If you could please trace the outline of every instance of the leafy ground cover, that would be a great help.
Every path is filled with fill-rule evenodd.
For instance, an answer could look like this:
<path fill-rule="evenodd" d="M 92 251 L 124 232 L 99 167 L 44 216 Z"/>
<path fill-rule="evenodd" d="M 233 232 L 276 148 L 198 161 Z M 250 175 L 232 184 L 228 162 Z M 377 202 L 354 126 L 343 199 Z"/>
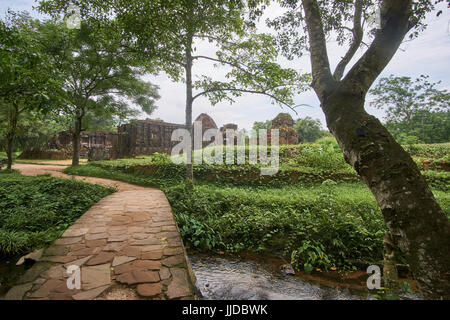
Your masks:
<path fill-rule="evenodd" d="M 2 170 L 0 174 L 0 258 L 27 252 L 44 246 L 54 241 L 90 207 L 104 197 L 112 193 L 115 190 L 98 185 L 90 184 L 74 180 L 55 178 L 45 175 L 34 177 L 22 176 L 19 172 Z"/>

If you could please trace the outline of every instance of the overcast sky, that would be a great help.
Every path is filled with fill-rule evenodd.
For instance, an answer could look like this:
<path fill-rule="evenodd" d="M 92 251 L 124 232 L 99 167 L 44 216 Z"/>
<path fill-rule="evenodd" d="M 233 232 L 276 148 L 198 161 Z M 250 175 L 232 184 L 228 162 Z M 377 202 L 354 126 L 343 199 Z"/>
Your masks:
<path fill-rule="evenodd" d="M 445 4 L 441 4 L 444 12 L 440 17 L 436 17 L 435 13 L 428 15 L 426 22 L 429 28 L 413 41 L 404 43 L 381 75 L 380 77 L 391 75 L 417 77 L 422 74 L 430 75 L 432 82 L 442 80 L 441 88 L 450 89 L 450 76 L 449 72 L 450 52 L 450 10 L 445 10 Z M 206 98 L 199 98 L 194 102 L 193 111 L 194 120 L 200 113 L 208 113 L 216 122 L 218 126 L 228 123 L 238 124 L 239 128 L 250 129 L 254 121 L 263 121 L 274 118 L 279 112 L 288 112 L 295 118 L 309 116 L 320 120 L 325 126 L 325 119 L 313 90 L 297 96 L 294 101 L 298 104 L 308 104 L 313 107 L 303 107 L 297 109 L 298 115 L 286 108 L 281 109 L 278 105 L 272 105 L 268 97 L 257 95 L 247 94 L 237 99 L 235 104 L 231 105 L 227 102 L 222 103 L 212 106 Z M 163 75 L 147 77 L 152 82 L 160 86 L 161 99 L 157 102 L 158 108 L 151 117 L 174 123 L 183 123 L 185 118 L 184 110 L 185 106 L 185 86 L 181 83 L 173 83 L 167 76 Z M 3 16 L 8 8 L 15 10 L 26 10 L 36 17 L 43 17 L 33 9 L 35 0 L 0 0 L 0 16 Z M 210 62 L 201 62 L 194 66 L 194 74 L 202 74 L 221 77 L 225 70 L 219 68 L 215 70 Z M 282 65 L 292 67 L 303 72 L 310 72 L 309 55 L 291 62 L 280 59 Z M 332 68 L 336 65 L 346 50 L 331 42 L 328 45 L 328 51 Z M 214 48 L 208 44 L 199 43 L 196 53 L 203 54 L 215 53 Z M 273 4 L 266 13 L 266 17 L 276 17 L 282 13 L 282 9 Z M 382 118 L 382 111 L 367 107 L 368 112 Z M 364 52 L 360 51 L 354 61 Z M 262 25 L 261 30 L 267 31 Z"/>

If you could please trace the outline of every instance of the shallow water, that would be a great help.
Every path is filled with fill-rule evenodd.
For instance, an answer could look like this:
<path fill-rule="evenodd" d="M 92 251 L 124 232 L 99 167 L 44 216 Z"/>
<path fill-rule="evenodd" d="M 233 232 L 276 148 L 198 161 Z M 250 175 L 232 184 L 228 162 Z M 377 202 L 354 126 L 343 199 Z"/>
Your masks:
<path fill-rule="evenodd" d="M 360 294 L 353 293 L 344 288 L 338 288 L 326 287 L 315 284 L 309 283 L 296 276 L 285 275 L 280 271 L 274 270 L 273 266 L 259 262 L 251 261 L 242 261 L 230 258 L 214 257 L 203 256 L 195 254 L 190 254 L 189 259 L 193 270 L 197 279 L 197 286 L 203 297 L 200 299 L 241 300 L 255 300 L 253 299 L 281 300 L 357 300 L 369 298 L 369 294 L 359 293 Z"/>
<path fill-rule="evenodd" d="M 4 260 L 0 260 L 0 300 L 2 300 L 7 292 L 22 275 L 26 272 L 27 268 L 25 265 L 16 266 L 15 262 L 16 263 L 21 256 L 17 256 Z"/>

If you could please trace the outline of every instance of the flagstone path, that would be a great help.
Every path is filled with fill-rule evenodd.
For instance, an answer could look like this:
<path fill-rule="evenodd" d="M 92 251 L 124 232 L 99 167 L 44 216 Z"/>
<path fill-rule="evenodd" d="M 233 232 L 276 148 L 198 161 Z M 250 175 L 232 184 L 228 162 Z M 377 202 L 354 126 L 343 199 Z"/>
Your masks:
<path fill-rule="evenodd" d="M 163 192 L 157 189 L 145 188 L 107 179 L 78 177 L 73 177 L 88 182 L 117 187 L 118 192 L 104 198 L 93 206 L 70 227 L 49 247 L 43 250 L 40 258 L 19 280 L 16 286 L 12 287 L 4 298 L 13 300 L 28 299 L 72 300 L 113 299 L 125 300 L 148 299 L 193 299 L 195 278 L 186 255 L 178 229 L 169 204 Z M 48 173 L 54 176 L 68 178 L 73 178 L 62 173 L 62 166 L 20 164 L 13 166 L 25 175 L 34 175 Z M 67 269 L 71 266 L 79 266 L 81 273 L 81 289 L 69 289 L 67 283 L 71 282 Z"/>

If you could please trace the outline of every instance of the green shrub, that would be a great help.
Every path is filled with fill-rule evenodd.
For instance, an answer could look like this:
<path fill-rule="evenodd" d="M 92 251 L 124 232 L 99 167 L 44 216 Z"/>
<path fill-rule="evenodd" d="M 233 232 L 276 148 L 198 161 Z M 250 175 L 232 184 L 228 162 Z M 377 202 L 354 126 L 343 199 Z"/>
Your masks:
<path fill-rule="evenodd" d="M 426 158 L 441 158 L 449 154 L 450 154 L 450 143 L 442 143 L 440 144 L 420 144 L 403 146 L 406 151 L 413 156 L 421 157 Z"/>
<path fill-rule="evenodd" d="M 395 138 L 397 142 L 403 145 L 407 145 L 420 144 L 421 142 L 419 137 L 412 135 L 408 135 L 404 133 L 401 133 L 397 135 L 396 134 Z"/>
<path fill-rule="evenodd" d="M 431 187 L 436 189 L 439 190 L 449 192 L 450 188 L 450 172 L 428 170 L 426 171 L 422 171 L 422 173 L 425 177 Z"/>
<path fill-rule="evenodd" d="M 216 247 L 221 244 L 220 240 L 220 235 L 215 234 L 214 230 L 209 227 L 205 224 L 198 221 L 188 215 L 182 214 L 176 215 L 176 220 L 179 227 L 180 232 L 183 239 L 188 239 L 187 245 L 191 244 L 199 250 L 203 251 L 210 250 Z"/>
<path fill-rule="evenodd" d="M 335 136 L 328 136 L 321 138 L 317 140 L 316 141 L 315 143 L 320 145 L 333 146 L 336 150 L 339 149 L 338 143 L 334 137 Z"/>
<path fill-rule="evenodd" d="M 326 253 L 325 254 L 325 249 L 322 244 L 315 244 L 308 240 L 307 240 L 302 243 L 302 246 L 294 250 L 291 255 L 291 263 L 296 269 L 300 269 L 301 265 L 306 273 L 310 274 L 314 267 L 321 269 L 326 270 L 331 266 L 331 262 Z"/>
<path fill-rule="evenodd" d="M 24 251 L 29 248 L 29 243 L 28 234 L 24 232 L 7 231 L 0 228 L 0 253 L 3 255 L 14 255 Z"/>

